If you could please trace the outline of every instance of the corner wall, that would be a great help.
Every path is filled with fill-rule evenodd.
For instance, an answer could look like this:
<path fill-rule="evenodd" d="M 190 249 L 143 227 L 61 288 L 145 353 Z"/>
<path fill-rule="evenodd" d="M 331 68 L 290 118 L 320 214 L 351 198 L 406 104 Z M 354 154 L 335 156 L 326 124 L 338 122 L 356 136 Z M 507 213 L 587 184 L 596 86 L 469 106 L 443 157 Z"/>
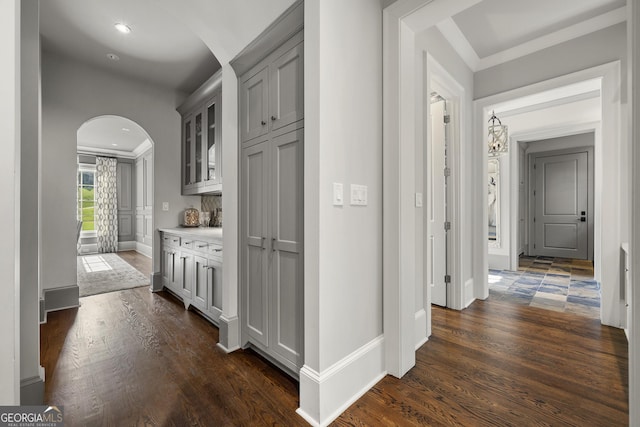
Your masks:
<path fill-rule="evenodd" d="M 306 0 L 305 5 L 305 318 L 305 363 L 300 375 L 300 414 L 312 423 L 326 425 L 385 374 L 382 329 L 382 218 L 382 14 L 379 2 L 367 0 Z M 367 185 L 368 189 L 368 206 L 350 206 L 349 199 L 351 184 Z M 345 206 L 332 206 L 332 183 L 343 183 Z"/>

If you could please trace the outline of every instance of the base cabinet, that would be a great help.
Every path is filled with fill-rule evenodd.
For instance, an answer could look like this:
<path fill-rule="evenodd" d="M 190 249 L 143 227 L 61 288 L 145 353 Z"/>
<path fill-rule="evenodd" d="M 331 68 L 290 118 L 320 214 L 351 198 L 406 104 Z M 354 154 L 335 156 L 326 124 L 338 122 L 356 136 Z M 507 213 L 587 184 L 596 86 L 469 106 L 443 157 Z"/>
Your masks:
<path fill-rule="evenodd" d="M 218 241 L 208 241 L 202 238 L 185 237 L 162 232 L 162 263 L 161 270 L 163 286 L 183 301 L 187 310 L 190 306 L 196 309 L 208 319 L 217 325 L 222 311 L 222 244 Z"/>

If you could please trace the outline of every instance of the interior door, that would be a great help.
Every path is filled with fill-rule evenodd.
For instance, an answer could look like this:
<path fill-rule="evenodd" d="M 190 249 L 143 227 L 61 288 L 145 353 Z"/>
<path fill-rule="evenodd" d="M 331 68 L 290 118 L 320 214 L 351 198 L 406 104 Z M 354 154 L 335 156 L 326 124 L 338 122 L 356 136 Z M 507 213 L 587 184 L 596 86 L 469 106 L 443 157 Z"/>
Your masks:
<path fill-rule="evenodd" d="M 273 151 L 272 160 L 273 213 L 272 222 L 273 235 L 271 248 L 272 282 L 271 295 L 272 349 L 277 355 L 281 356 L 291 369 L 296 370 L 302 366 L 303 332 L 303 218 L 301 214 L 304 208 L 303 139 L 303 128 L 275 138 L 272 142 Z"/>
<path fill-rule="evenodd" d="M 446 213 L 446 185 L 444 172 L 446 164 L 445 160 L 446 134 L 444 115 L 445 115 L 445 101 L 443 100 L 431 104 L 431 123 L 432 135 L 429 156 L 430 168 L 428 188 L 428 211 L 429 231 L 427 251 L 428 263 L 430 267 L 427 272 L 428 283 L 431 288 L 431 303 L 445 307 L 447 303 L 447 287 L 445 282 L 446 268 L 446 233 L 445 229 Z"/>
<path fill-rule="evenodd" d="M 534 159 L 535 187 L 533 196 L 535 205 L 534 226 L 534 255 L 583 259 L 588 259 L 588 228 L 590 211 L 588 213 L 588 152 L 579 152 L 577 153 L 543 156 L 538 156 Z"/>
<path fill-rule="evenodd" d="M 244 327 L 248 338 L 267 347 L 269 332 L 268 313 L 267 264 L 268 202 L 267 194 L 269 184 L 267 175 L 269 158 L 268 147 L 268 142 L 263 142 L 243 150 L 244 174 L 242 182 L 243 188 L 240 194 L 242 195 L 244 229 L 243 249 L 245 261 L 242 272 L 244 315 L 245 322 Z"/>

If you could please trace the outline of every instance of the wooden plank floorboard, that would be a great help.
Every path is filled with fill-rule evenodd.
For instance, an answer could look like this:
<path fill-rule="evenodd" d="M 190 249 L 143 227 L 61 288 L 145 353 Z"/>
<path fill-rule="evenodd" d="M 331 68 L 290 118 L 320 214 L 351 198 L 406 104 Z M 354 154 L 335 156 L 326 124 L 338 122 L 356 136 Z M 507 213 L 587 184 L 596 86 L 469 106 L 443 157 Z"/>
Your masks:
<path fill-rule="evenodd" d="M 579 316 L 493 301 L 478 301 L 462 312 L 433 307 L 433 336 L 416 352 L 416 366 L 400 380 L 388 375 L 331 424 L 337 426 L 623 426 L 628 424 L 627 349 L 624 333 Z M 80 308 L 50 313 L 41 330 L 41 360 L 46 370 L 45 403 L 64 405 L 67 426 L 220 426 L 307 425 L 297 414 L 299 384 L 252 351 L 245 350 L 227 354 L 217 346 L 219 330 L 165 291 L 153 294 L 146 288 L 140 288 L 83 298 Z"/>

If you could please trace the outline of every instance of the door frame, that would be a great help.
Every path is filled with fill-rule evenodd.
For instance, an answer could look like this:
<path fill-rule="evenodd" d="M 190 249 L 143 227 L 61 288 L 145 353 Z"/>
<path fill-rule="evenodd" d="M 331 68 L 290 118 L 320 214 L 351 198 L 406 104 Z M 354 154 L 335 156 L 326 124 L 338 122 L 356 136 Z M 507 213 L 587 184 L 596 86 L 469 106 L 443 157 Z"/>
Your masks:
<path fill-rule="evenodd" d="M 587 240 L 587 259 L 593 261 L 594 257 L 594 175 L 593 166 L 594 168 L 594 147 L 588 146 L 578 147 L 555 150 L 535 151 L 532 152 L 527 150 L 526 154 L 527 158 L 528 172 L 526 174 L 528 181 L 525 185 L 528 187 L 528 198 L 527 203 L 528 209 L 527 222 L 528 232 L 530 237 L 526 245 L 528 254 L 532 254 L 532 241 L 535 235 L 535 224 L 533 220 L 535 213 L 535 200 L 533 193 L 536 183 L 535 175 L 536 173 L 532 165 L 536 157 L 553 156 L 567 154 L 574 154 L 587 152 L 587 199 L 588 203 Z"/>
<path fill-rule="evenodd" d="M 621 194 L 617 191 L 605 191 L 605 189 L 620 189 L 620 173 L 610 173 L 619 170 L 621 146 L 622 121 L 620 92 L 621 84 L 621 63 L 619 60 L 483 98 L 474 101 L 475 135 L 478 139 L 487 132 L 487 125 L 478 118 L 485 117 L 495 106 L 528 96 L 595 79 L 600 81 L 601 118 L 600 126 L 595 129 L 594 154 L 594 265 L 595 280 L 602 284 L 601 305 L 601 322 L 605 325 L 619 327 L 623 326 L 624 301 L 620 299 L 620 251 L 621 237 L 619 227 L 604 227 L 605 224 L 619 224 L 618 214 Z M 477 298 L 484 299 L 488 298 L 488 259 L 483 250 L 474 266 L 474 283 Z M 477 183 L 487 172 L 486 161 L 475 171 Z M 487 233 L 487 218 L 485 212 L 482 225 L 476 222 L 475 233 L 480 229 Z M 486 204 L 486 192 L 476 186 L 482 204 Z M 476 144 L 483 144 L 479 139 Z"/>

